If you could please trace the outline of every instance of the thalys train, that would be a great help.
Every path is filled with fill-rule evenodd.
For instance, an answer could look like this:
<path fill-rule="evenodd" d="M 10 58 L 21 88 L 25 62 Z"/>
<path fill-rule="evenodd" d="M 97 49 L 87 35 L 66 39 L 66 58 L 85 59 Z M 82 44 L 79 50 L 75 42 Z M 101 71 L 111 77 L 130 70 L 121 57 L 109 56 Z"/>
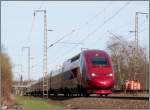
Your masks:
<path fill-rule="evenodd" d="M 68 96 L 72 94 L 82 95 L 84 96 L 88 96 L 91 94 L 107 95 L 112 93 L 112 90 L 114 86 L 115 80 L 115 74 L 113 69 L 111 57 L 104 51 L 100 50 L 84 50 L 75 56 L 69 59 L 63 63 L 62 68 L 56 71 L 52 71 L 48 76 L 48 86 L 49 92 L 48 90 L 49 95 L 52 94 L 56 95 L 60 94 L 64 94 L 64 96 Z M 42 95 L 43 93 L 43 82 L 42 78 L 30 86 L 30 94 L 33 95 Z"/>

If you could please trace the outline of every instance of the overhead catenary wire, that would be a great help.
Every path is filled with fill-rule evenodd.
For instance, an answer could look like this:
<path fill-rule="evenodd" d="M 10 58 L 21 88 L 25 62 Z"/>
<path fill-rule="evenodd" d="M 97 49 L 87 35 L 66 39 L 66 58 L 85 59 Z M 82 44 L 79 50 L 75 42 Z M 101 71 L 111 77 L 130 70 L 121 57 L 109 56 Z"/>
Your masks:
<path fill-rule="evenodd" d="M 119 7 L 119 10 L 114 13 L 114 14 L 104 21 L 101 25 L 97 26 L 97 28 L 86 36 L 86 37 L 81 40 L 84 41 L 88 39 L 90 36 L 91 38 L 91 34 L 92 35 L 95 33 L 107 23 L 115 17 L 124 9 L 130 4 L 130 1 L 126 2 L 120 9 Z M 92 44 L 94 44 L 98 41 L 96 40 L 97 41 Z"/>
<path fill-rule="evenodd" d="M 148 14 L 145 19 L 143 20 L 143 22 L 140 23 L 140 28 L 143 27 L 144 25 L 146 25 L 145 23 L 148 22 Z M 142 33 L 143 31 L 148 30 L 148 27 L 145 27 L 141 29 L 139 31 L 138 33 Z M 125 35 L 126 36 L 130 35 L 132 31 L 129 32 L 128 34 Z M 148 24 L 147 25 L 148 25 Z M 134 33 L 135 33 L 135 32 Z"/>
<path fill-rule="evenodd" d="M 122 7 L 111 16 L 107 19 L 101 24 L 98 26 L 90 33 L 84 38 L 81 40 L 81 42 L 87 40 L 90 36 L 96 32 L 101 28 L 107 23 L 111 20 L 117 15 L 125 8 L 129 5 L 130 1 L 126 3 L 125 3 Z"/>
<path fill-rule="evenodd" d="M 141 31 L 140 29 L 138 33 L 142 33 L 144 31 L 148 30 L 148 27 L 144 27 L 146 28 L 142 28 Z M 117 36 L 108 30 L 107 32 L 112 35 L 116 37 L 118 39 L 119 39 L 118 36 Z M 125 36 L 127 36 L 131 33 L 129 33 Z"/>
<path fill-rule="evenodd" d="M 111 20 L 122 11 L 122 10 L 128 6 L 130 2 L 125 3 L 120 9 L 119 7 L 119 10 L 114 13 L 114 14 L 107 19 L 101 24 L 98 26 L 90 33 L 81 40 L 81 42 L 82 42 L 86 41 L 90 36 L 91 38 L 91 34 L 92 35 L 95 33 L 107 23 Z"/>
<path fill-rule="evenodd" d="M 83 45 L 83 43 L 79 42 L 59 42 L 59 44 L 72 44 L 79 45 Z"/>
<path fill-rule="evenodd" d="M 26 41 L 22 43 L 24 47 L 25 46 L 30 44 L 29 43 L 31 39 L 32 34 L 35 26 L 35 16 L 33 16 L 31 23 L 31 28 L 30 26 L 29 32 L 27 38 L 27 40 Z M 44 2 L 41 2 L 40 6 L 38 6 L 40 7 L 36 9 L 41 9 L 44 4 Z"/>
<path fill-rule="evenodd" d="M 83 28 L 83 27 L 89 24 L 93 21 L 103 13 L 105 13 L 106 10 L 111 7 L 112 3 L 113 2 L 109 2 L 108 6 L 104 7 L 102 10 L 97 13 L 83 24 L 83 26 L 81 26 L 78 28 L 76 29 L 79 30 Z"/>
<path fill-rule="evenodd" d="M 25 44 L 26 45 L 29 43 L 32 35 L 33 29 L 35 25 L 35 16 L 33 16 L 33 18 L 30 30 L 28 36 L 27 40 Z"/>
<path fill-rule="evenodd" d="M 125 24 L 128 24 L 124 22 L 123 21 L 123 25 L 121 25 L 115 29 L 118 31 L 120 30 L 127 31 L 127 28 L 129 28 L 129 26 Z M 148 14 L 145 19 L 144 18 L 143 22 L 140 23 L 140 28 L 143 27 L 148 20 Z M 127 36 L 131 33 L 129 31 L 128 33 L 123 36 Z M 142 32 L 144 28 L 145 29 L 144 27 L 142 30 Z M 145 31 L 145 30 L 144 29 L 144 31 Z M 139 31 L 139 33 L 140 33 L 140 32 Z"/>
<path fill-rule="evenodd" d="M 30 29 L 27 37 L 27 41 L 23 44 L 25 45 L 29 45 L 28 44 L 30 41 L 32 34 L 35 24 L 35 16 L 33 16 Z M 43 0 L 40 4 L 39 8 L 36 9 L 40 10 L 44 4 L 44 2 Z"/>
<path fill-rule="evenodd" d="M 148 23 L 148 14 L 145 19 L 144 18 L 143 22 L 140 23 L 140 28 L 144 26 L 147 21 Z M 144 28 L 143 28 L 138 32 L 140 33 L 146 30 L 148 30 L 148 28 L 146 27 Z M 128 33 L 123 36 L 127 36 L 130 35 L 132 31 L 129 31 Z M 123 27 L 127 27 L 127 25 L 126 25 Z M 121 29 L 123 28 L 119 28 L 119 30 Z M 118 29 L 117 30 L 118 32 Z"/>
<path fill-rule="evenodd" d="M 80 42 L 83 42 L 88 39 L 92 35 L 96 32 L 117 15 L 130 4 L 130 1 L 126 2 L 121 8 L 118 9 L 112 16 L 110 16 L 109 18 L 105 20 L 103 23 L 98 26 L 90 33 L 86 36 Z M 68 53 L 75 49 L 79 45 L 75 46 L 68 50 L 67 52 L 65 52 L 65 53 Z M 54 61 L 59 58 L 57 56 L 56 59 Z M 64 53 L 63 53 L 64 54 Z"/>
<path fill-rule="evenodd" d="M 92 18 L 87 21 L 81 26 L 75 29 L 74 29 L 70 32 L 65 35 L 53 43 L 48 46 L 48 48 L 61 41 L 64 39 L 77 31 L 81 30 L 81 29 L 89 24 L 95 19 L 103 13 L 104 11 L 105 10 L 105 11 L 109 9 L 107 8 L 110 8 L 112 4 L 112 2 L 108 2 L 110 3 L 105 7 L 104 8 L 104 9 L 103 9 L 97 13 L 96 12 L 96 16 L 95 14 Z M 58 58 L 57 56 L 56 59 L 54 61 Z"/>
<path fill-rule="evenodd" d="M 147 32 L 149 28 L 147 27 L 142 28 L 141 31 L 140 29 L 138 33 L 142 33 L 142 32 L 147 30 Z M 130 35 L 132 31 L 128 33 L 123 36 L 126 36 Z M 133 34 L 134 34 L 134 33 L 133 32 Z"/>
<path fill-rule="evenodd" d="M 73 29 L 69 32 L 56 41 L 48 46 L 48 48 L 56 44 L 64 39 L 77 31 L 81 30 L 82 28 L 89 24 L 100 15 L 104 12 L 105 9 L 106 11 L 106 6 L 105 8 L 97 13 L 96 12 L 96 16 L 95 14 L 91 19 L 87 20 L 84 24 L 74 29 Z M 110 1 L 109 5 L 111 5 L 112 5 Z M 109 6 L 109 7 L 110 7 L 111 6 Z M 108 10 L 108 7 L 107 8 Z"/>
<path fill-rule="evenodd" d="M 62 40 L 70 35 L 76 31 L 74 30 L 72 30 L 72 31 L 63 36 L 59 39 L 50 45 L 49 44 L 48 48 L 51 47 Z"/>

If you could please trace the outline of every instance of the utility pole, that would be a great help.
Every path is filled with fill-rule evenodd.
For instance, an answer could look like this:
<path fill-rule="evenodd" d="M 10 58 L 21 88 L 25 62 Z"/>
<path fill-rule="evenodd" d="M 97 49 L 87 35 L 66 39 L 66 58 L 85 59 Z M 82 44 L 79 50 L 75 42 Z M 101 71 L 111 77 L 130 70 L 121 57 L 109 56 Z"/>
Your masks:
<path fill-rule="evenodd" d="M 28 51 L 28 82 L 30 82 L 30 47 L 22 47 L 22 53 L 24 49 L 27 49 Z"/>
<path fill-rule="evenodd" d="M 138 18 L 140 14 L 145 15 L 146 15 L 146 18 L 148 18 L 148 13 L 140 12 L 136 12 L 135 15 L 135 37 L 137 52 L 138 50 L 138 27 L 139 29 L 138 25 L 139 19 Z"/>
<path fill-rule="evenodd" d="M 142 14 L 146 15 L 146 18 L 148 18 L 148 13 L 138 12 L 136 12 L 135 15 L 135 30 L 134 31 L 130 31 L 130 32 L 134 32 L 135 34 L 135 42 L 134 55 L 134 62 L 135 68 L 134 73 L 135 71 L 134 75 L 134 79 L 135 81 L 135 77 L 137 73 L 138 63 L 137 65 L 138 61 L 137 63 L 138 53 L 138 44 L 139 46 L 138 42 L 139 44 L 138 36 L 139 38 L 138 34 L 138 30 L 139 26 L 138 27 L 139 18 L 138 18 L 140 13 L 141 14 L 144 15 Z"/>
<path fill-rule="evenodd" d="M 43 12 L 44 16 L 44 40 L 43 55 L 43 98 L 48 98 L 48 80 L 47 75 L 48 77 L 47 68 L 47 30 L 48 32 L 47 25 L 47 19 L 46 10 L 35 10 L 34 13 L 34 17 L 35 15 L 35 14 L 39 12 Z"/>
<path fill-rule="evenodd" d="M 136 12 L 135 15 L 135 68 L 134 81 L 137 73 L 137 69 L 139 65 L 137 59 L 138 61 L 138 49 L 139 51 L 138 47 L 139 43 L 138 45 L 139 41 L 139 37 L 138 39 L 139 35 L 138 37 L 138 31 L 139 25 L 138 27 L 139 18 L 138 18 L 140 14 L 145 15 L 146 15 L 146 18 L 148 18 L 148 13 L 138 12 Z"/>

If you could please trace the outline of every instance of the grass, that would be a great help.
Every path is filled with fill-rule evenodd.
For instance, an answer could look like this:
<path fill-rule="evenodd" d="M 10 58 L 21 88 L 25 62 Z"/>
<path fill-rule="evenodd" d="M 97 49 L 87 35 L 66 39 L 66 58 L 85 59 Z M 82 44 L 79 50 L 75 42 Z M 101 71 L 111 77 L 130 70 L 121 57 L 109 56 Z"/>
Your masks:
<path fill-rule="evenodd" d="M 61 106 L 60 106 L 48 103 L 48 101 L 43 100 L 39 98 L 30 97 L 18 96 L 17 95 L 16 99 L 19 104 L 21 104 L 22 107 L 26 110 L 26 109 L 29 110 L 60 110 L 65 109 Z"/>

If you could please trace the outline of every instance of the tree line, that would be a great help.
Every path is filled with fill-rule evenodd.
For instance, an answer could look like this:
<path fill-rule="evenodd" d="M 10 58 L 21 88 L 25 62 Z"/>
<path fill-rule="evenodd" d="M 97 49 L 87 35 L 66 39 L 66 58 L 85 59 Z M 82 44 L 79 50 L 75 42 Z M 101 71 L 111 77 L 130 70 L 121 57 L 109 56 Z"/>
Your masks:
<path fill-rule="evenodd" d="M 149 60 L 147 56 L 146 49 L 138 45 L 138 49 L 135 41 L 128 41 L 121 36 L 115 36 L 115 35 L 111 37 L 110 38 L 107 43 L 107 48 L 111 55 L 114 66 L 115 71 L 116 75 L 116 88 L 122 88 L 122 86 L 126 80 L 136 80 L 140 81 L 141 85 L 142 85 L 142 89 L 148 89 L 149 85 L 148 87 L 149 78 L 148 74 L 149 70 Z"/>

